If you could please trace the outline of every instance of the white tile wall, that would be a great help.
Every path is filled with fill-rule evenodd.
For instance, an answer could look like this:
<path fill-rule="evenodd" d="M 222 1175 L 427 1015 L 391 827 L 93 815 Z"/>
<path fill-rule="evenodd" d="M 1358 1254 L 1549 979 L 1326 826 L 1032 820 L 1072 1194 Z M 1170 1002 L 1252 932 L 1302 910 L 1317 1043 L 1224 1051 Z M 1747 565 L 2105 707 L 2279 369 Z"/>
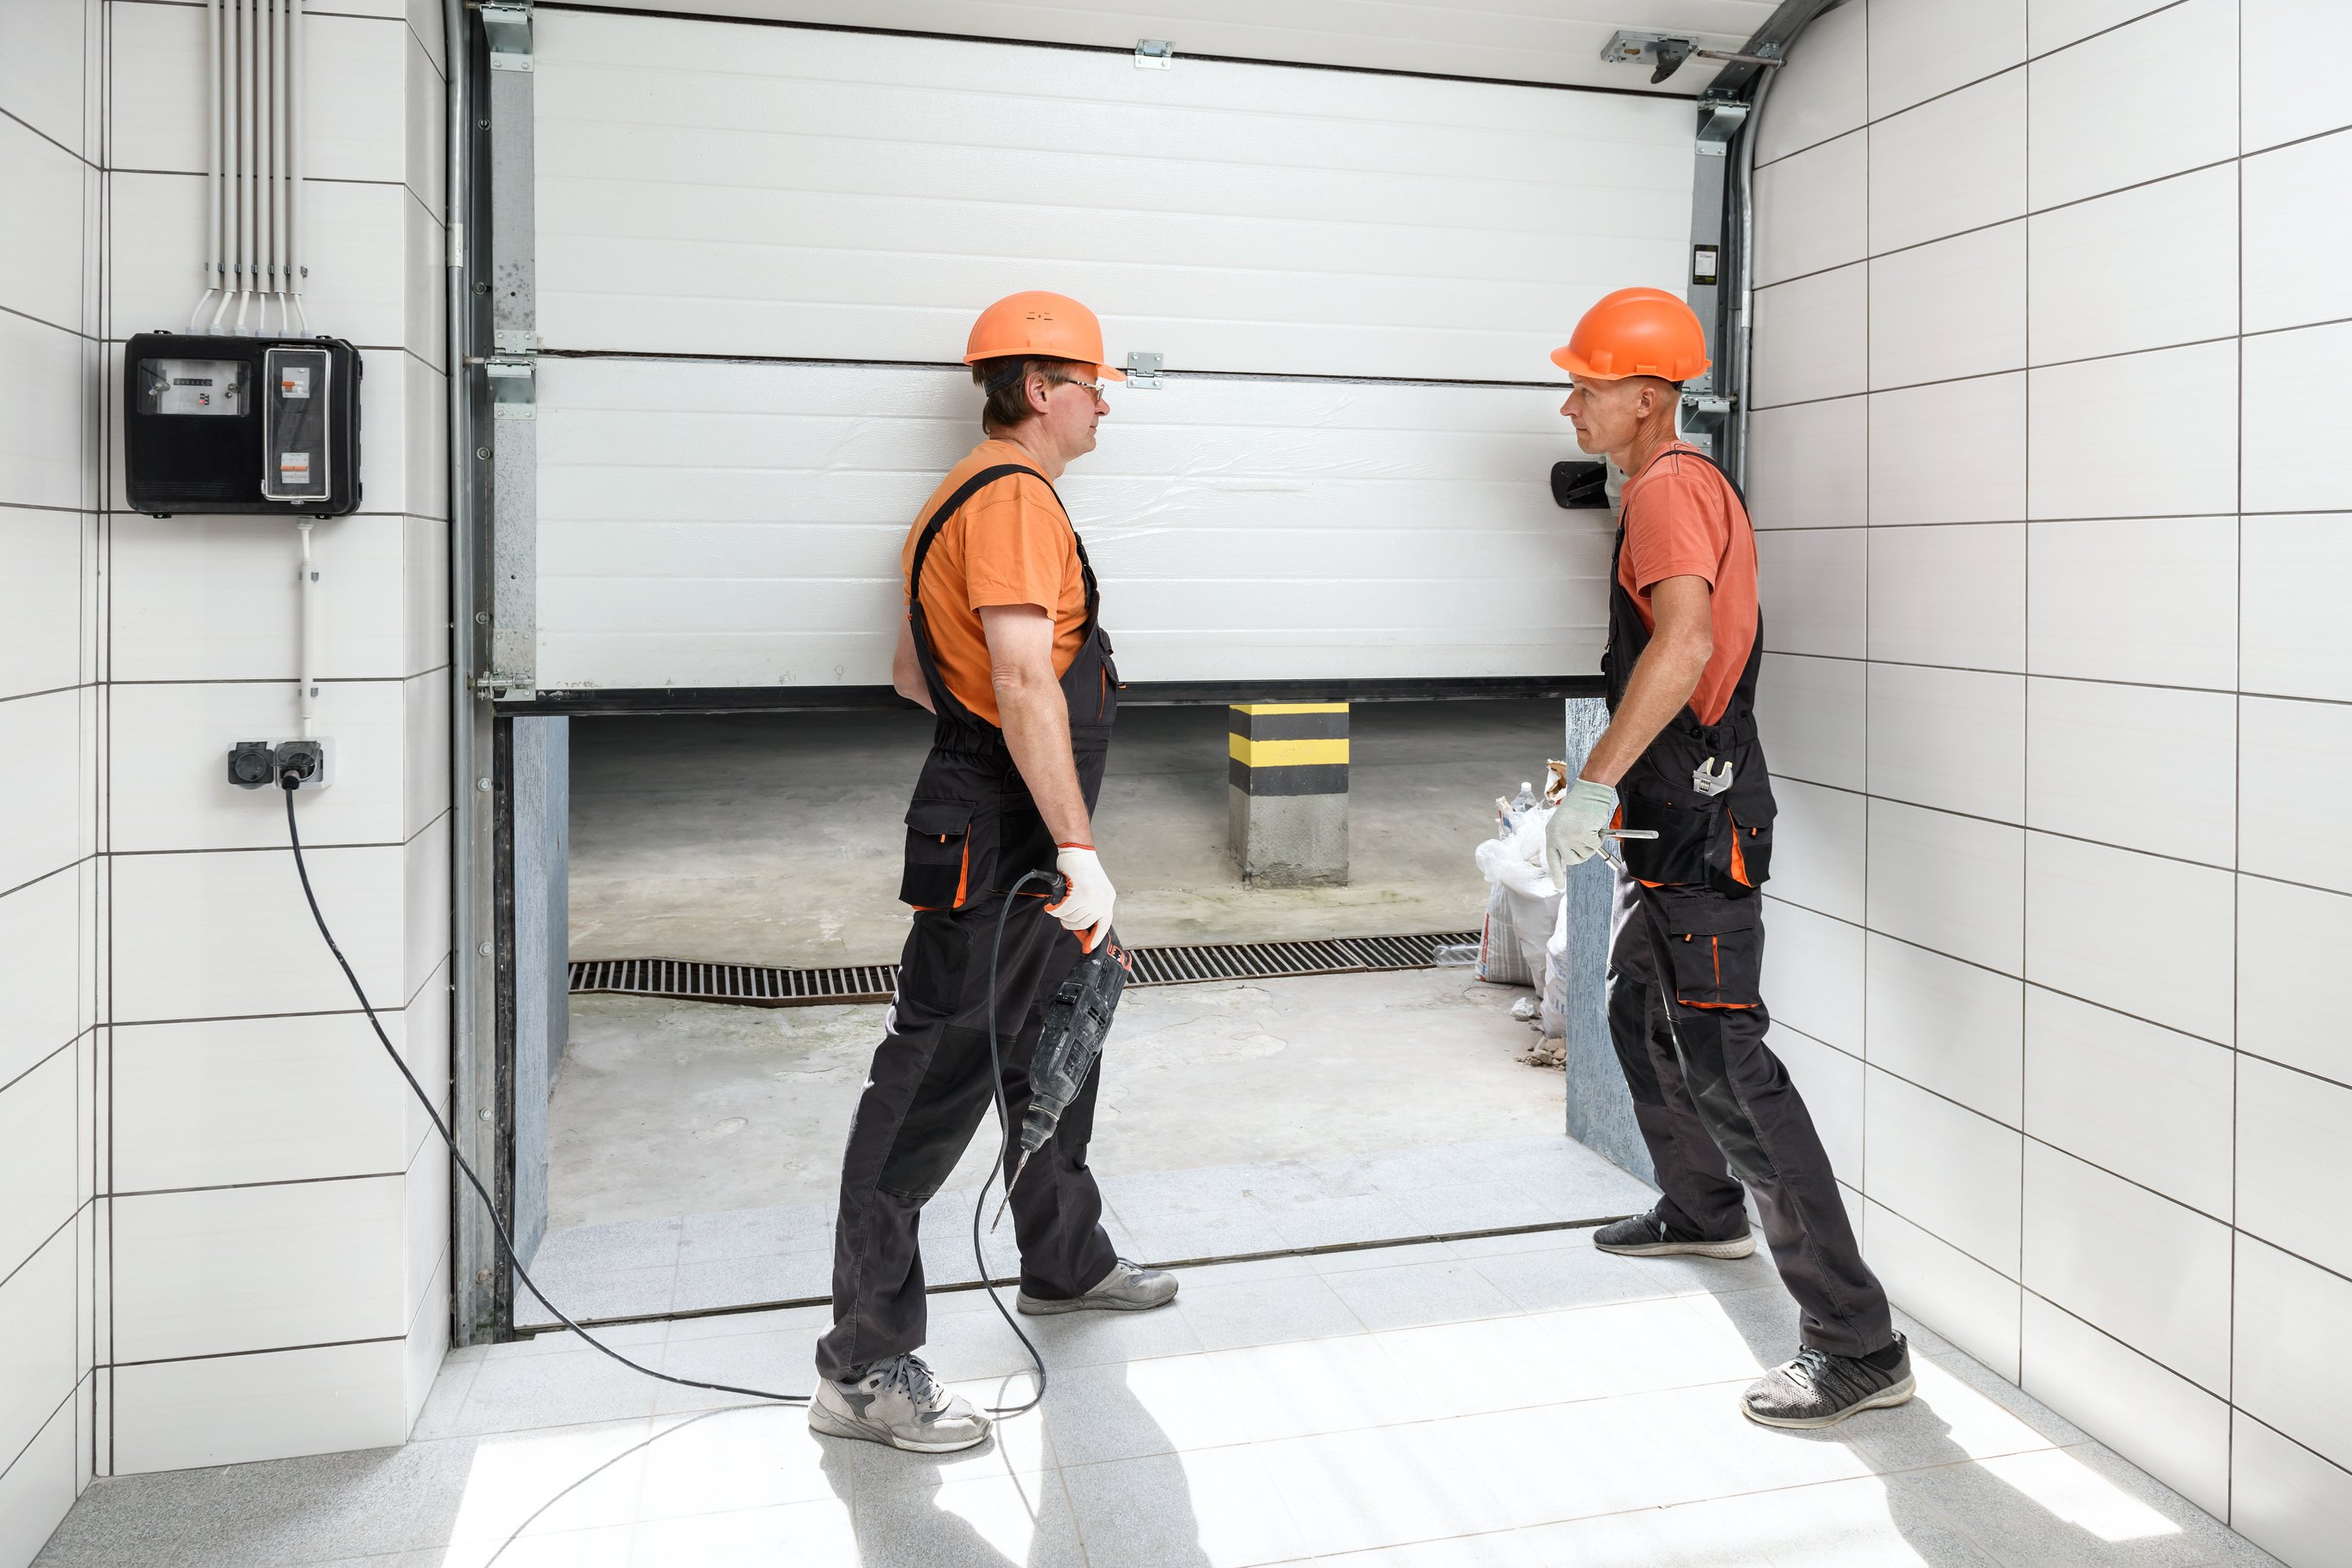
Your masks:
<path fill-rule="evenodd" d="M 2352 768 L 2352 705 L 2248 697 L 2240 700 L 2241 786 L 2239 865 L 2248 872 L 2352 893 L 2352 847 L 2338 835 L 2315 828 L 2312 808 L 2312 779 L 2346 776 Z"/>
<path fill-rule="evenodd" d="M 53 237 L 47 245 L 14 244 L 0 252 L 0 298 L 11 309 L 68 331 L 81 329 L 81 254 L 78 244 L 87 166 L 69 151 L 15 120 L 0 115 L 0 185 L 10 191 L 11 224 L 18 234 Z M 1858 187 L 1864 171 L 1858 159 L 1853 173 Z M 1863 247 L 1857 242 L 1849 259 L 1860 258 Z"/>
<path fill-rule="evenodd" d="M 12 366 L 12 374 L 0 380 L 0 502 L 65 509 L 85 508 L 89 501 L 82 460 L 86 410 L 80 400 L 57 390 L 79 385 L 94 353 L 85 341 L 68 331 L 24 316 L 0 311 L 0 363 Z"/>
<path fill-rule="evenodd" d="M 126 1474 L 395 1445 L 405 1439 L 410 1421 L 404 1398 L 404 1342 L 397 1337 L 368 1342 L 121 1367 L 114 1375 L 114 1458 L 116 1472 Z"/>
<path fill-rule="evenodd" d="M 1868 44 L 1868 100 L 1871 114 L 1883 120 L 1919 102 L 2016 66 L 2026 57 L 2026 0 L 1908 0 L 1900 4 L 1874 5 Z"/>
<path fill-rule="evenodd" d="M 2022 1384 L 2028 1392 L 2071 1413 L 2071 1418 L 2098 1439 L 2132 1448 L 2140 1467 L 2209 1511 L 2223 1517 L 2229 1512 L 2231 1409 L 2226 1402 L 2030 1291 L 2024 1297 L 2022 1329 Z"/>
<path fill-rule="evenodd" d="M 2025 661 L 2025 527 L 2021 523 L 1869 529 L 1868 656 L 1875 660 L 1996 670 L 2021 670 Z"/>
<path fill-rule="evenodd" d="M 2232 158 L 2238 153 L 2236 0 L 2187 0 L 2034 62 L 2031 66 L 2030 199 L 2037 210 Z M 2037 29 L 2035 50 L 2046 47 Z"/>
<path fill-rule="evenodd" d="M 2024 1131 L 2033 1138 L 2225 1221 L 2231 1213 L 2232 1051 L 2034 985 L 2025 993 Z"/>
<path fill-rule="evenodd" d="M 2231 1042 L 2234 879 L 2228 872 L 2105 846 L 2032 832 L 2026 841 L 2026 977 L 2039 984 L 2223 1044 Z"/>
<path fill-rule="evenodd" d="M 2231 162 L 2039 214 L 2032 221 L 2029 329 L 2032 363 L 2042 364 L 2130 353 L 2233 335 L 2239 324 L 2238 165 Z M 2168 236 L 2162 246 L 2144 246 L 2149 233 Z"/>
<path fill-rule="evenodd" d="M 1764 618 L 1764 639 L 1767 651 L 1853 658 L 1864 655 L 1865 644 L 1864 600 L 1867 544 L 1864 531 L 1854 529 L 1779 529 L 1758 533 L 1759 595 L 1777 608 Z"/>
<path fill-rule="evenodd" d="M 1775 1027 L 1771 1046 L 1803 1098 L 1834 1172 L 1847 1180 L 1859 1179 L 1864 1165 L 1864 1067 L 1862 1061 L 1790 1027 Z"/>
<path fill-rule="evenodd" d="M 69 1228 L 52 1237 L 37 1252 L 0 1279 L 0 1464 L 22 1451 L 66 1403 L 79 1380 L 76 1351 L 75 1237 Z"/>
<path fill-rule="evenodd" d="M 2237 880 L 2239 1048 L 2342 1083 L 2352 1083 L 2352 1031 L 2315 1026 L 2306 995 L 2313 976 L 2334 973 L 2352 947 L 2352 897 L 2245 875 Z"/>
<path fill-rule="evenodd" d="M 77 512 L 0 507 L 0 699 L 74 686 L 83 679 L 81 652 L 82 570 L 88 518 Z"/>
<path fill-rule="evenodd" d="M 1859 924 L 1863 917 L 1867 798 L 1860 794 L 1824 787 L 1792 779 L 1780 779 L 1773 785 L 1779 808 L 1774 829 L 1775 845 L 1769 885 L 1780 899 L 1801 905 L 1820 914 Z"/>
<path fill-rule="evenodd" d="M 0 1172 L 5 1172 L 9 1202 L 0 1207 L 0 1269 L 14 1269 L 71 1221 L 77 1206 L 75 1056 L 71 1050 L 59 1050 L 0 1091 Z"/>
<path fill-rule="evenodd" d="M 1874 258 L 1869 264 L 1869 384 L 1875 390 L 2019 369 L 2026 363 L 2026 335 L 2022 325 L 2027 286 L 2026 226 L 2020 220 Z"/>
<path fill-rule="evenodd" d="M 2025 517 L 2026 384 L 2022 374 L 2010 374 L 1874 393 L 1869 400 L 1868 519 L 1875 525 L 2016 521 Z M 1760 416 L 1755 430 L 1765 430 Z"/>
<path fill-rule="evenodd" d="M 2320 402 L 2329 373 L 2326 356 L 2352 353 L 2352 321 L 2249 337 L 2244 342 L 2244 374 L 2249 400 L 2243 446 L 2243 510 L 2262 512 L 2352 510 L 2352 448 L 2338 438 L 2340 421 Z"/>
<path fill-rule="evenodd" d="M 152 1361 L 249 1352 L 271 1347 L 401 1336 L 411 1305 L 404 1289 L 409 1204 L 403 1175 L 393 1175 L 119 1196 L 113 1199 L 113 1331 L 118 1362 Z"/>
<path fill-rule="evenodd" d="M 2352 241 L 2352 135 L 2340 132 L 2245 160 L 2243 166 L 2243 225 L 2244 331 L 2263 331 L 2352 317 L 2352 281 L 2328 258 L 2342 255 Z"/>
<path fill-rule="evenodd" d="M 69 1509 L 80 1488 L 76 1470 L 80 1452 L 75 1439 L 74 1411 L 61 1408 L 53 1415 L 34 1441 L 0 1477 L 0 1560 L 28 1563 L 37 1556 L 57 1523 Z"/>
<path fill-rule="evenodd" d="M 361 1014 L 119 1026 L 112 1030 L 114 1188 L 123 1193 L 397 1173 L 407 1168 L 422 1122 L 409 1094 Z M 390 1010 L 378 1015 L 396 1045 L 405 1041 L 406 1015 Z M 412 1060 L 412 1069 L 430 1082 L 429 1063 Z"/>
<path fill-rule="evenodd" d="M 1760 287 L 1863 259 L 1869 247 L 1865 232 L 1870 154 L 1864 133 L 1857 131 L 1758 170 L 1757 176 L 1756 280 Z"/>
<path fill-rule="evenodd" d="M 2352 616 L 2346 616 L 2331 590 L 2352 574 L 2352 513 L 2324 513 L 2302 516 L 2249 516 L 2241 524 L 2240 590 L 2244 609 L 2239 643 L 2241 688 L 2248 692 L 2352 701 Z"/>
<path fill-rule="evenodd" d="M 85 79 L 82 68 L 87 7 L 84 0 L 18 0 L 0 12 L 0 106 L 69 150 L 82 152 Z"/>
<path fill-rule="evenodd" d="M 1857 913 L 1851 828 L 1832 831 L 1822 790 L 1801 796 L 1769 892 L 1839 915 L 1783 918 L 1765 985 L 1792 1026 L 1815 1037 L 1865 1030 L 1865 1246 L 1899 1303 L 2043 1397 L 2300 1568 L 2336 1563 L 2352 1523 L 2352 1360 L 2334 1349 L 2352 1314 L 2352 1237 L 2332 1203 L 2352 1084 L 2352 1035 L 2312 1008 L 2352 950 L 2352 840 L 2311 828 L 2332 778 L 2352 776 L 2352 636 L 2337 591 L 2352 572 L 2352 461 L 2335 385 L 2352 353 L 2352 106 L 2328 72 L 2352 47 L 2352 7 L 2278 0 L 1866 0 L 1869 263 L 1866 292 L 1790 299 L 1759 368 L 1806 397 L 1851 384 L 1853 313 L 1868 316 L 1863 754 L 1867 806 Z M 1854 597 L 1804 579 L 1814 560 L 1790 552 L 1763 601 L 1774 648 L 1846 657 Z M 1841 417 L 1754 422 L 1757 471 L 1850 496 L 1855 465 Z M 1845 781 L 1847 720 L 1801 659 L 1768 670 L 1798 689 L 1766 714 L 1766 741 Z M 1818 86 L 1785 77 L 1766 112 L 1852 132 L 1852 74 L 1816 69 Z M 1958 1172 L 1993 1174 L 1994 1202 L 1946 1189 Z M 2032 366 L 1887 389 L 1887 382 L 2019 363 Z M 1797 362 L 1814 324 L 1828 325 L 1829 362 Z M 2001 225 L 2029 231 L 2021 253 L 1995 247 Z M 2022 1142 L 1990 1119 L 2014 1102 Z M 1973 244 L 1979 267 L 1938 264 Z M 1865 964 L 1854 1001 L 1855 923 Z"/>
<path fill-rule="evenodd" d="M 2028 1141 L 2024 1159 L 2023 1285 L 2212 1393 L 2230 1388 L 2231 1233 L 2229 1226 L 2046 1145 Z"/>
<path fill-rule="evenodd" d="M 2024 897 L 2024 835 L 2015 826 L 1874 798 L 1869 805 L 1868 868 L 1869 924 L 1873 929 L 1985 968 L 2016 975 L 2023 966 Z"/>
<path fill-rule="evenodd" d="M 84 1026 L 84 996 L 79 984 L 81 937 L 79 916 L 82 907 L 80 876 L 68 869 L 0 897 L 0 1085 L 10 1083 L 73 1039 Z"/>
<path fill-rule="evenodd" d="M 1766 654 L 1759 671 L 1756 700 L 1759 727 L 1772 739 L 1768 761 L 1773 774 L 1853 790 L 1864 787 L 1864 679 L 1868 667 L 1855 659 Z"/>
<path fill-rule="evenodd" d="M 2225 867 L 2236 860 L 2237 698 L 2225 692 L 2038 678 L 2027 681 L 2027 823 L 2037 829 Z M 2135 780 L 2165 779 L 2161 790 L 2137 786 Z M 2183 798 L 2203 803 L 2196 811 L 2181 811 Z"/>
<path fill-rule="evenodd" d="M 2032 523 L 2027 540 L 2035 593 L 2028 611 L 2029 668 L 2038 674 L 2230 690 L 2237 684 L 2239 637 L 2239 529 L 2234 517 L 2131 519 Z"/>
<path fill-rule="evenodd" d="M 1868 1061 L 1876 1067 L 2011 1127 L 2021 1127 L 2023 1065 L 2022 985 L 2017 979 L 1874 932 L 1867 936 Z"/>
<path fill-rule="evenodd" d="M 1820 18 L 1789 52 L 1789 62 L 1780 73 L 1779 102 L 1768 104 L 1757 144 L 1759 162 L 1769 162 L 1859 127 L 1867 120 L 1868 70 L 1867 6 L 1850 4 Z"/>
<path fill-rule="evenodd" d="M 2306 4 L 2305 0 L 2241 0 L 2242 112 L 2242 146 L 2248 152 L 2352 125 L 2352 110 L 2326 78 L 2328 62 L 2352 47 L 2352 8 Z"/>
<path fill-rule="evenodd" d="M 2015 1279 L 2019 1265 L 2021 1133 L 1874 1068 L 1867 1079 L 1864 1189 L 1872 1199 L 2000 1273 Z"/>
<path fill-rule="evenodd" d="M 2238 1331 L 2235 1363 L 2234 1401 L 2245 1413 L 2343 1467 L 2352 1467 L 2352 1371 L 2338 1355 L 2305 1353 L 2310 1346 L 2329 1344 L 2344 1322 L 2352 1320 L 2352 1281 L 2243 1234 L 2238 1239 L 2234 1283 Z"/>
<path fill-rule="evenodd" d="M 2013 69 L 1876 122 L 1869 128 L 1869 249 L 1879 254 L 2021 216 L 2026 210 L 2025 71 Z"/>
<path fill-rule="evenodd" d="M 1865 436 L 1871 414 L 1863 398 L 1852 397 L 1760 410 L 1755 416 L 1749 468 L 1745 487 L 1757 529 L 1857 527 L 1866 522 L 1868 481 Z"/>
<path fill-rule="evenodd" d="M 2231 388 L 2237 384 L 2239 346 L 2231 341 L 2037 369 L 2030 374 L 2028 512 L 2033 518 L 2103 518 L 2231 513 L 2238 509 L 2238 419 Z"/>
<path fill-rule="evenodd" d="M 1955 1247 L 1937 1235 L 1873 1201 L 1865 1202 L 1868 1259 L 1892 1296 L 1922 1321 L 2003 1376 L 2013 1380 L 2019 1375 L 2021 1289 L 2012 1278 Z"/>
<path fill-rule="evenodd" d="M 1868 267 L 1859 263 L 1758 290 L 1753 337 L 1752 398 L 1758 408 L 1859 394 L 1868 386 Z"/>
<path fill-rule="evenodd" d="M 2352 1538 L 2352 1474 L 2240 1412 L 2234 1415 L 2232 1432 L 2233 1464 L 2230 1517 L 2232 1527 L 2287 1563 L 2323 1563 L 2340 1552 L 2344 1541 Z"/>
<path fill-rule="evenodd" d="M 2241 1058 L 2238 1076 L 2237 1223 L 2242 1229 L 2337 1273 L 2352 1276 L 2352 1221 L 2334 1198 L 2341 1186 L 2337 1170 L 2347 1116 L 2352 1116 L 2352 1089 L 2251 1058 Z"/>
<path fill-rule="evenodd" d="M 2025 811 L 2025 681 L 2017 675 L 1875 662 L 1868 668 L 1868 788 L 1875 796 L 2003 821 L 2022 823 Z"/>
<path fill-rule="evenodd" d="M 1765 912 L 1765 925 L 1771 954 L 1763 994 L 1775 1022 L 1787 1024 L 1839 1050 L 1859 1057 L 1864 1048 L 1864 930 L 1860 927 L 1771 897 Z"/>

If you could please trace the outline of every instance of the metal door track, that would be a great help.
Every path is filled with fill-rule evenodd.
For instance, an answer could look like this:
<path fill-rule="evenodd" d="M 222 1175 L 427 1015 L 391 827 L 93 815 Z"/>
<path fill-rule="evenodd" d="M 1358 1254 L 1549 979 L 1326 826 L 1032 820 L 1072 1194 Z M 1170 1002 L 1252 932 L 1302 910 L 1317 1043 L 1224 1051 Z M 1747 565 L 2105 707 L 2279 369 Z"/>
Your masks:
<path fill-rule="evenodd" d="M 897 964 L 791 969 L 655 958 L 574 962 L 569 966 L 571 994 L 613 994 L 760 1006 L 779 1006 L 887 1002 L 895 991 Z M 1134 948 L 1134 984 L 1150 985 L 1434 968 L 1439 947 L 1475 942 L 1479 933 L 1470 931 L 1310 941 Z"/>

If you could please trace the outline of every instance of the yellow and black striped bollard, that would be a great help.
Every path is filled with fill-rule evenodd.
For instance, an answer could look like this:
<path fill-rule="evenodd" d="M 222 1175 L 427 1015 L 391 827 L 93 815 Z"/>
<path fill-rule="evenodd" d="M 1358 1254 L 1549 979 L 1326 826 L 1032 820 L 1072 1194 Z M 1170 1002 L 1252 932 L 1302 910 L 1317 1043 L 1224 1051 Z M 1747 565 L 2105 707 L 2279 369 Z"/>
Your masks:
<path fill-rule="evenodd" d="M 1349 882 L 1349 704 L 1340 701 L 1233 704 L 1229 711 L 1229 817 L 1232 852 L 1246 882 L 1271 887 L 1339 886 Z"/>

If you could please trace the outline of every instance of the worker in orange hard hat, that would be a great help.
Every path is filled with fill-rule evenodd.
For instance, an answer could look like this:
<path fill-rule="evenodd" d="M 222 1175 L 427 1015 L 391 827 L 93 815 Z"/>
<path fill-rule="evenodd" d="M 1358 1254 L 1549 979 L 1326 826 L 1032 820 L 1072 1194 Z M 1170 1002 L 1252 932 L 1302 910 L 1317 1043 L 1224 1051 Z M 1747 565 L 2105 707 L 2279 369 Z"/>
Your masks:
<path fill-rule="evenodd" d="M 895 689 L 935 715 L 935 737 L 909 805 L 900 898 L 914 910 L 893 1002 L 847 1140 L 835 1237 L 834 1323 L 819 1342 L 812 1429 L 923 1452 L 952 1452 L 985 1439 L 989 1417 L 940 1385 L 915 1352 L 927 1335 L 918 1226 L 923 1204 L 949 1177 L 1000 1086 L 991 1068 L 992 1019 L 1002 1031 L 1002 1089 L 1012 1122 L 1021 1121 L 1045 1005 L 1082 953 L 1110 939 L 1115 892 L 1095 848 L 1092 824 L 1118 704 L 1118 680 L 1093 570 L 1052 482 L 1095 445 L 1105 382 L 1125 378 L 1107 363 L 1099 322 L 1084 304 L 1058 294 L 1025 291 L 991 304 L 973 325 L 963 357 L 982 394 L 983 438 L 941 481 L 911 525 L 901 552 L 906 613 L 896 632 Z M 1017 1308 L 1025 1314 L 1152 1309 L 1174 1298 L 1176 1278 L 1119 1258 L 1100 1222 L 1103 1201 L 1086 1160 L 1099 1073 L 1093 1074 L 1009 1195 L 1023 1266 Z M 1031 873 L 1058 874 L 1066 888 L 1055 901 L 1015 888 Z"/>
<path fill-rule="evenodd" d="M 1654 1210 L 1595 1232 L 1601 1251 L 1641 1257 L 1745 1258 L 1755 1249 L 1740 1187 L 1752 1191 L 1780 1278 L 1801 1307 L 1801 1353 L 1743 1393 L 1745 1413 L 1769 1426 L 1818 1427 L 1909 1399 L 1915 1387 L 1907 1353 L 1879 1282 L 1864 1260 L 1827 1155 L 1801 1097 L 1766 1041 L 1759 888 L 1768 874 L 1776 805 L 1753 709 L 1762 648 L 1754 531 L 1739 489 L 1697 447 L 1677 438 L 1681 384 L 1709 368 L 1704 329 L 1683 300 L 1655 289 L 1622 289 L 1594 304 L 1552 359 L 1573 378 L 1564 412 L 1585 452 L 1606 455 L 1624 473 L 1604 671 L 1611 721 L 1546 829 L 1555 881 L 1623 828 L 1607 979 L 1609 1027 L 1662 1194 Z"/>

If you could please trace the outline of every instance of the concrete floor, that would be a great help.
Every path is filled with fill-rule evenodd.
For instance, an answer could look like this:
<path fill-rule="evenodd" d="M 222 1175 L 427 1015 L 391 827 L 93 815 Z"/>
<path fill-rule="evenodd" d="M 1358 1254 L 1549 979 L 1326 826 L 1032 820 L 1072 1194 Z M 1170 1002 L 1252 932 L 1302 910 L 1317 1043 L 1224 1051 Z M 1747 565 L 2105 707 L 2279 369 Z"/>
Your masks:
<path fill-rule="evenodd" d="M 886 962 L 898 956 L 908 915 L 897 900 L 906 804 L 929 738 L 929 716 L 913 711 L 573 720 L 572 724 L 571 936 L 574 959 L 656 956 L 798 966 Z M 1227 712 L 1223 707 L 1134 708 L 1122 712 L 1097 820 L 1097 843 L 1119 895 L 1118 929 L 1131 944 L 1383 934 L 1467 929 L 1479 923 L 1486 890 L 1470 857 L 1492 828 L 1492 799 L 1535 780 L 1563 744 L 1563 710 L 1559 700 L 1360 704 L 1351 712 L 1351 885 L 1337 889 L 1245 889 L 1227 854 Z"/>
<path fill-rule="evenodd" d="M 451 1354 L 405 1447 L 97 1481 L 75 1506 L 36 1568 L 2163 1568 L 2273 1563 L 2263 1552 L 1909 1319 L 1919 1397 L 1824 1433 L 1770 1432 L 1742 1418 L 1734 1397 L 1760 1369 L 1794 1352 L 1795 1310 L 1761 1257 L 1732 1264 L 1610 1258 L 1571 1232 L 1186 1269 L 1176 1303 L 1146 1315 L 1050 1318 L 1028 1323 L 1054 1373 L 1043 1406 L 966 1454 L 929 1458 L 813 1437 L 800 1411 L 653 1383 L 562 1335 Z M 638 1325 L 611 1331 L 625 1352 L 682 1375 L 804 1390 L 820 1310 Z M 1024 1352 L 982 1296 L 934 1298 L 933 1363 L 967 1395 L 989 1404 L 1026 1395 Z"/>

